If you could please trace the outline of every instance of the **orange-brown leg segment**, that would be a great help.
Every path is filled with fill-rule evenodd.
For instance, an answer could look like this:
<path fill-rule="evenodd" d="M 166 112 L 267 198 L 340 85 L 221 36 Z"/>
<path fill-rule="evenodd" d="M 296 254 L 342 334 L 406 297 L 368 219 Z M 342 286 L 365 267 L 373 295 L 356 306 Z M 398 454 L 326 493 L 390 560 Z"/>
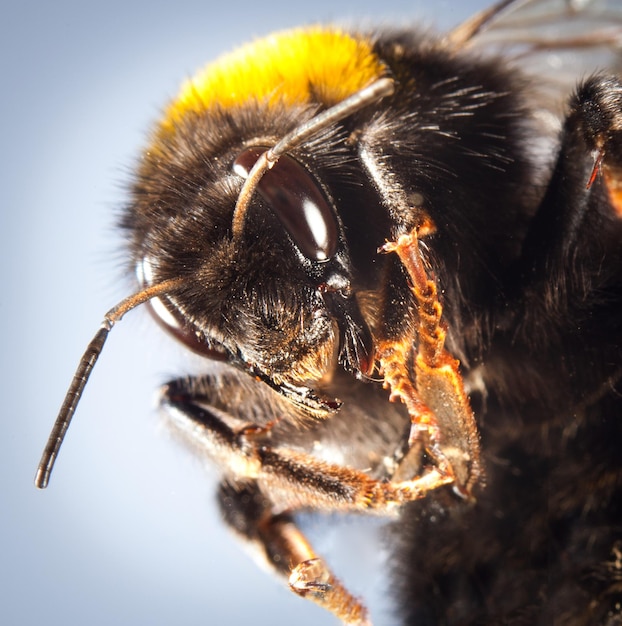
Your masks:
<path fill-rule="evenodd" d="M 280 576 L 286 579 L 291 590 L 303 598 L 311 600 L 331 612 L 345 624 L 352 625 L 371 626 L 366 609 L 357 598 L 351 595 L 317 554 L 297 526 L 289 513 L 273 514 L 271 502 L 261 493 L 256 483 L 247 481 L 231 485 L 225 484 L 221 486 L 220 497 L 221 508 L 226 521 L 242 539 L 255 544 L 264 562 Z"/>
<path fill-rule="evenodd" d="M 459 364 L 444 347 L 445 331 L 441 324 L 442 309 L 434 282 L 429 279 L 421 256 L 416 231 L 383 246 L 383 252 L 396 252 L 408 273 L 417 306 L 418 323 L 411 332 L 397 338 L 382 341 L 377 351 L 386 386 L 390 388 L 392 400 L 401 400 L 407 407 L 412 423 L 409 444 L 410 450 L 422 439 L 428 453 L 434 460 L 443 479 L 450 478 L 454 483 L 454 488 L 467 497 L 480 476 L 478 431 L 459 370 Z M 415 347 L 414 368 L 410 365 Z M 398 467 L 397 476 L 402 476 Z"/>
<path fill-rule="evenodd" d="M 284 500 L 304 506 L 336 511 L 377 511 L 383 513 L 396 511 L 400 504 L 423 497 L 428 491 L 448 482 L 435 470 L 418 479 L 398 484 L 382 483 L 371 479 L 362 473 L 320 463 L 304 455 L 271 453 L 273 458 L 267 459 L 259 481 L 236 481 L 221 485 L 220 502 L 225 519 L 242 539 L 254 545 L 265 563 L 277 574 L 287 580 L 290 589 L 302 598 L 309 599 L 330 612 L 347 625 L 371 626 L 366 607 L 352 595 L 332 572 L 324 560 L 317 555 L 290 513 L 275 513 L 275 504 L 264 494 L 281 491 Z M 292 474 L 305 473 L 304 480 L 295 483 Z M 267 478 L 273 471 L 280 474 Z"/>

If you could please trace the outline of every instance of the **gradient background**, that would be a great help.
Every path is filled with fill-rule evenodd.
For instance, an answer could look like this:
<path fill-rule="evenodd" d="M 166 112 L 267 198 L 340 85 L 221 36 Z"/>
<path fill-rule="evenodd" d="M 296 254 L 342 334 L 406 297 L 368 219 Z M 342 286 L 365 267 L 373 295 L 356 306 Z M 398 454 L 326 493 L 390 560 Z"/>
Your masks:
<path fill-rule="evenodd" d="M 422 17 L 444 26 L 457 23 L 482 2 L 445 2 L 352 0 L 278 3 L 109 0 L 105 3 L 23 0 L 0 9 L 0 62 L 1 66 L 0 137 L 3 157 L 0 169 L 0 230 L 3 279 L 0 300 L 3 419 L 0 434 L 0 624 L 15 625 L 255 624 L 313 626 L 336 623 L 329 615 L 289 593 L 282 585 L 258 569 L 220 523 L 212 498 L 217 476 L 169 438 L 154 407 L 155 389 L 167 378 L 193 370 L 182 351 L 158 331 L 144 311 L 134 312 L 115 330 L 86 391 L 47 492 L 36 492 L 32 482 L 39 456 L 77 362 L 105 312 L 130 291 L 123 274 L 120 241 L 113 225 L 125 198 L 124 187 L 150 124 L 187 75 L 225 50 L 270 31 L 311 22 L 333 20 L 406 25 Z M 304 529 L 352 590 L 366 598 L 376 625 L 393 624 L 390 595 L 379 567 L 384 555 L 377 521 L 307 516 Z"/>

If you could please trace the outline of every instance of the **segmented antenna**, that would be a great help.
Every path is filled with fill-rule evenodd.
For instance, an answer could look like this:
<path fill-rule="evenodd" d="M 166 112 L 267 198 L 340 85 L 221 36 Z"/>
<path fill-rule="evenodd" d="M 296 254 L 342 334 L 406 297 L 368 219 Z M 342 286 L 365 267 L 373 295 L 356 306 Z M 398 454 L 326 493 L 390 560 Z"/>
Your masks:
<path fill-rule="evenodd" d="M 35 487 L 42 489 L 46 488 L 59 451 L 92 370 L 102 351 L 106 340 L 111 329 L 129 311 L 155 297 L 169 293 L 182 284 L 183 278 L 174 278 L 151 286 L 128 297 L 107 312 L 100 327 L 88 346 L 80 361 L 64 399 L 42 455 L 35 478 Z"/>
<path fill-rule="evenodd" d="M 516 10 L 523 5 L 529 4 L 532 0 L 503 0 L 479 12 L 449 32 L 445 39 L 453 45 L 458 46 L 463 46 L 470 42 L 473 38 L 489 28 L 492 24 L 503 16 Z"/>

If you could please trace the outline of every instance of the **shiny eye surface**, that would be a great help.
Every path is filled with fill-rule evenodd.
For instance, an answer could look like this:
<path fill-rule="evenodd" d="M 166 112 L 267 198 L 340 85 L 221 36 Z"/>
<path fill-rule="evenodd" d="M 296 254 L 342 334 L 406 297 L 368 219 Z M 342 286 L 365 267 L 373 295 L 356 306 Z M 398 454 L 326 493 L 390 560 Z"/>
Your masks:
<path fill-rule="evenodd" d="M 338 229 L 334 213 L 318 184 L 301 164 L 288 155 L 283 155 L 263 176 L 256 187 L 259 194 L 270 206 L 283 225 L 302 254 L 312 261 L 321 262 L 331 259 L 336 252 L 338 240 Z M 259 147 L 252 147 L 242 152 L 236 159 L 233 166 L 234 172 L 245 178 L 259 157 L 267 149 Z"/>
<path fill-rule="evenodd" d="M 184 314 L 180 311 L 174 308 L 172 304 L 167 305 L 161 298 L 155 298 L 145 305 L 161 327 L 189 349 L 199 355 L 213 360 L 224 361 L 228 360 L 229 356 L 225 350 L 214 341 L 208 341 L 203 335 L 188 324 Z"/>

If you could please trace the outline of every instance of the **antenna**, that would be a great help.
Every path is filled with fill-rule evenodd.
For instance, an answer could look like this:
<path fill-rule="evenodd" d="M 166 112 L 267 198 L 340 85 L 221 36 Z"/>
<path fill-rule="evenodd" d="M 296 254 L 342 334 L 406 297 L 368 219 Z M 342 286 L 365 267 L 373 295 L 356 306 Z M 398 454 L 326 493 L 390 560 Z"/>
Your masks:
<path fill-rule="evenodd" d="M 60 409 L 44 450 L 38 467 L 35 479 L 35 486 L 40 489 L 46 488 L 59 451 L 92 370 L 102 351 L 106 340 L 111 329 L 129 311 L 155 297 L 169 293 L 183 283 L 183 278 L 173 278 L 148 287 L 126 298 L 107 312 L 101 325 L 82 356 Z"/>

